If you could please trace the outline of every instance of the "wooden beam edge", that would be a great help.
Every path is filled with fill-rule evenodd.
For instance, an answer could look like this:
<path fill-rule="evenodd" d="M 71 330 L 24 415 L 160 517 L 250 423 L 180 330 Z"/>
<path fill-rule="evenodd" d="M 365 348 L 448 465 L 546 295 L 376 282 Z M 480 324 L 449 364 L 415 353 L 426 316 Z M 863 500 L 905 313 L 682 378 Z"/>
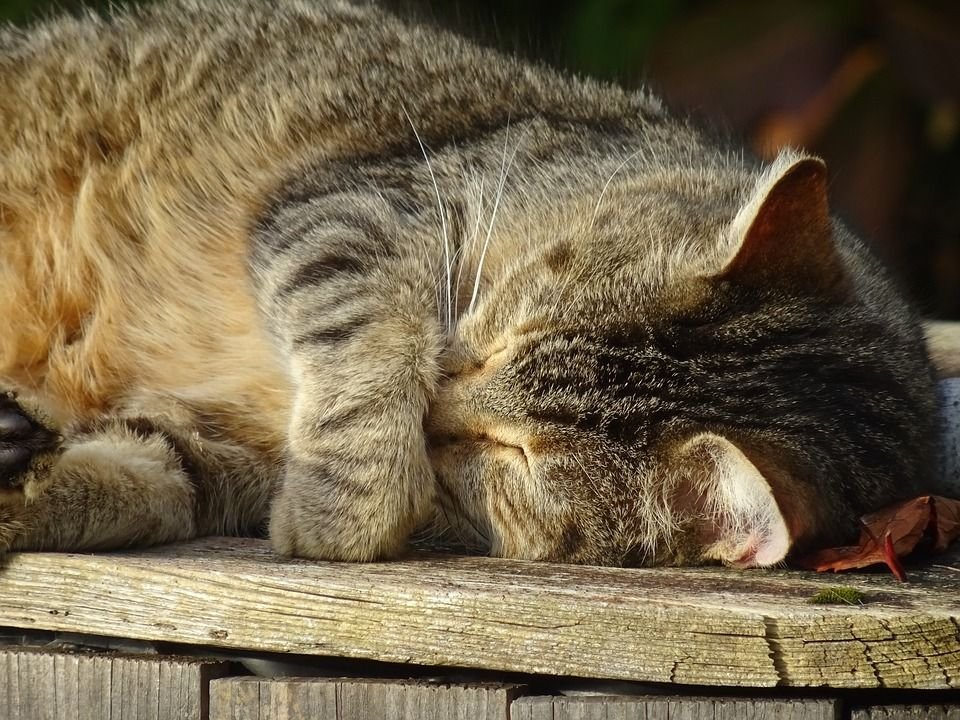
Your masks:
<path fill-rule="evenodd" d="M 828 581 L 761 576 L 748 584 L 723 569 L 699 573 L 535 566 L 480 558 L 450 558 L 364 566 L 321 563 L 285 563 L 266 554 L 261 543 L 217 539 L 164 550 L 96 555 L 34 553 L 11 556 L 0 573 L 0 625 L 270 652 L 339 656 L 415 664 L 458 666 L 503 671 L 720 686 L 770 686 L 950 688 L 960 684 L 960 640 L 956 603 L 946 604 L 938 590 L 896 589 L 889 602 L 872 607 L 817 607 L 800 598 Z M 733 584 L 749 585 L 737 593 Z"/>

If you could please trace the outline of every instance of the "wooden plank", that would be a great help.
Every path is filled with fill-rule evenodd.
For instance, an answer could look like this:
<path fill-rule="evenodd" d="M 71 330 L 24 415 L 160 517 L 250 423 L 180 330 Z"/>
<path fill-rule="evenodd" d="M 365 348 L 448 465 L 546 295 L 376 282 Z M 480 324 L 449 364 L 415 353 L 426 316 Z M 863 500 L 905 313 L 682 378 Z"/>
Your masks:
<path fill-rule="evenodd" d="M 97 720 L 104 717 L 104 708 L 109 707 L 111 695 L 112 667 L 112 658 L 108 657 L 92 656 L 87 657 L 77 656 L 78 699 L 77 714 L 83 720 Z"/>
<path fill-rule="evenodd" d="M 960 704 L 952 705 L 924 705 L 901 705 L 879 706 L 868 708 L 854 709 L 851 714 L 851 720 L 960 720 Z"/>
<path fill-rule="evenodd" d="M 300 718 L 315 720 L 414 720 L 507 720 L 510 704 L 520 690 L 516 685 L 487 683 L 455 685 L 371 679 L 307 678 L 264 679 L 246 677 L 215 680 L 210 685 L 210 720 L 296 720 Z"/>
<path fill-rule="evenodd" d="M 229 664 L 220 661 L 192 658 L 151 657 L 147 658 L 77 653 L 47 652 L 30 648 L 0 647 L 0 718 L 7 720 L 102 720 L 108 718 L 135 718 L 139 720 L 203 720 L 207 718 L 209 681 L 226 673 Z"/>
<path fill-rule="evenodd" d="M 27 553 L 10 555 L 0 577 L 0 625 L 257 650 L 547 674 L 707 685 L 932 688 L 960 687 L 960 571 L 960 555 L 946 555 L 928 569 L 910 571 L 911 583 L 899 584 L 885 574 L 822 576 L 795 571 L 737 571 L 725 569 L 634 569 L 592 568 L 453 556 L 416 556 L 402 562 L 354 564 L 281 560 L 261 540 L 209 539 L 150 551 L 104 554 Z M 816 606 L 808 601 L 818 590 L 840 583 L 858 588 L 869 598 L 865 606 Z"/>
<path fill-rule="evenodd" d="M 511 706 L 510 720 L 839 720 L 841 709 L 839 701 L 826 699 L 766 699 L 651 696 L 535 697 L 518 698 Z"/>
<path fill-rule="evenodd" d="M 211 682 L 209 690 L 210 694 L 210 720 L 259 720 L 272 715 L 271 700 L 268 694 L 261 698 L 261 683 L 255 679 L 247 678 L 234 678 L 227 680 L 218 680 Z M 319 715 L 315 720 L 321 720 Z"/>

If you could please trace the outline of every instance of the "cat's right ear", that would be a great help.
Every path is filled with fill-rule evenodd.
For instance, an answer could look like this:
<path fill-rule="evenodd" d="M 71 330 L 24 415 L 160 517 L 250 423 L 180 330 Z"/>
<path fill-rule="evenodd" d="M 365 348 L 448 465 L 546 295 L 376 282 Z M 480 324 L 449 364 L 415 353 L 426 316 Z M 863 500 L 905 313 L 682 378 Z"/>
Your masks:
<path fill-rule="evenodd" d="M 825 164 L 817 158 L 797 156 L 791 153 L 781 155 L 760 179 L 748 200 L 738 213 L 729 229 L 731 252 L 720 274 L 722 278 L 741 284 L 760 287 L 777 287 L 838 297 L 846 293 L 847 283 L 834 240 L 827 196 L 827 174 Z"/>
<path fill-rule="evenodd" d="M 703 433 L 687 441 L 680 450 L 683 465 L 689 474 L 690 486 L 700 515 L 698 535 L 704 558 L 718 560 L 735 567 L 769 566 L 781 562 L 791 549 L 793 541 L 786 517 L 776 497 L 771 482 L 741 448 L 726 438 L 713 433 Z"/>

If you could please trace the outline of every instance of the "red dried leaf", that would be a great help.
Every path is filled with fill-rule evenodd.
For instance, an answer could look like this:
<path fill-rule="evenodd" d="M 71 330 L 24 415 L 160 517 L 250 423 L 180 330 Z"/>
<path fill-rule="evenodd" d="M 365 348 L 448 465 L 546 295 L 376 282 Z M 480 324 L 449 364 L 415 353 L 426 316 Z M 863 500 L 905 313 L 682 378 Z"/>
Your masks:
<path fill-rule="evenodd" d="M 798 565 L 821 572 L 836 571 L 865 567 L 876 564 L 885 564 L 899 580 L 905 581 L 905 574 L 899 559 L 911 553 L 925 536 L 933 539 L 933 549 L 939 552 L 945 550 L 949 544 L 960 536 L 960 501 L 938 496 L 920 496 L 863 517 L 861 535 L 858 545 L 823 549 L 799 560 Z"/>
<path fill-rule="evenodd" d="M 884 537 L 883 553 L 885 563 L 897 580 L 901 582 L 906 582 L 906 575 L 902 565 L 896 553 L 892 536 L 888 531 Z"/>

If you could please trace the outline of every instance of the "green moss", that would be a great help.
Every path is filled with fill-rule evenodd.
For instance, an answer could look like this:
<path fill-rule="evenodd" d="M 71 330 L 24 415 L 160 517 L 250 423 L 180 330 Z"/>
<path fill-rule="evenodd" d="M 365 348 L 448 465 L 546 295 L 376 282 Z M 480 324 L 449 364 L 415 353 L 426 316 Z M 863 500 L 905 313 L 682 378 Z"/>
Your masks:
<path fill-rule="evenodd" d="M 852 605 L 863 604 L 866 596 L 863 592 L 852 587 L 840 586 L 823 588 L 808 600 L 812 604 L 826 605 L 841 604 Z"/>

